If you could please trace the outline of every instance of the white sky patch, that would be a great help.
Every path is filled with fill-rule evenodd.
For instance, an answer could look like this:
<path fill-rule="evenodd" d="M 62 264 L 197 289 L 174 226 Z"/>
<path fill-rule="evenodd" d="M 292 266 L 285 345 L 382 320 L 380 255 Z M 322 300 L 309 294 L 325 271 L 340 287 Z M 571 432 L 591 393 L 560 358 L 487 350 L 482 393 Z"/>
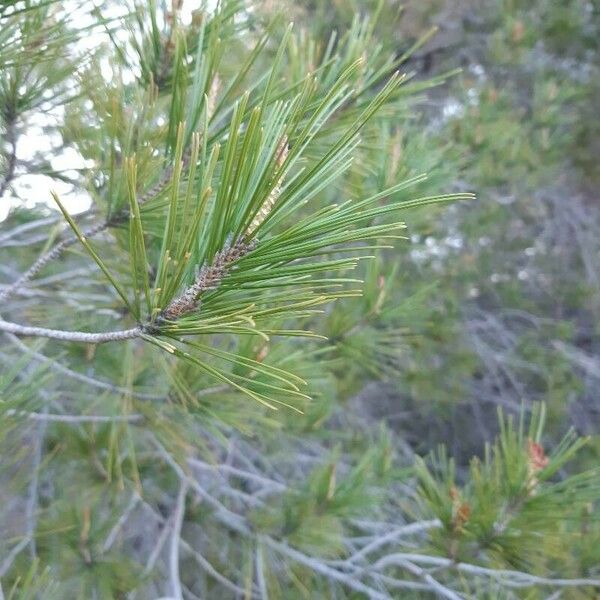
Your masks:
<path fill-rule="evenodd" d="M 0 222 L 5 219 L 11 209 L 21 207 L 30 208 L 45 203 L 51 210 L 58 210 L 51 197 L 51 192 L 55 190 L 70 213 L 77 214 L 87 211 L 91 207 L 92 199 L 85 190 L 56 178 L 41 174 L 27 175 L 27 161 L 42 158 L 48 161 L 52 169 L 70 178 L 77 177 L 77 169 L 93 168 L 93 161 L 86 161 L 74 148 L 61 149 L 62 143 L 61 137 L 52 127 L 60 124 L 64 116 L 64 109 L 60 106 L 57 111 L 27 115 L 26 123 L 18 139 L 17 156 L 19 166 L 16 179 L 10 184 L 15 193 L 7 192 L 0 204 Z M 89 9 L 102 3 L 81 2 L 76 0 L 65 0 L 62 4 L 62 10 L 70 15 L 71 21 L 80 29 L 93 26 L 96 21 Z M 76 43 L 74 53 L 79 56 L 83 56 L 104 43 L 111 43 L 104 28 L 87 29 Z M 184 0 L 180 13 L 181 21 L 185 24 L 191 23 L 192 12 L 199 9 L 214 13 L 219 0 Z M 103 7 L 102 14 L 109 19 L 117 19 L 129 12 L 129 3 L 121 2 L 113 2 Z M 109 82 L 117 76 L 107 57 L 101 57 L 100 64 L 102 77 Z M 135 72 L 131 71 L 121 71 L 120 75 L 126 85 L 135 81 Z M 116 41 L 127 42 L 130 33 L 125 29 L 119 29 L 115 36 Z"/>
<path fill-rule="evenodd" d="M 442 110 L 443 116 L 446 120 L 456 117 L 460 117 L 464 112 L 464 105 L 455 99 L 451 98 L 444 103 Z"/>
<path fill-rule="evenodd" d="M 74 149 L 70 147 L 62 149 L 62 137 L 54 130 L 49 128 L 56 125 L 63 115 L 51 114 L 34 114 L 27 120 L 25 131 L 18 137 L 17 148 L 18 172 L 10 187 L 15 191 L 12 195 L 7 192 L 0 206 L 0 220 L 4 220 L 11 209 L 20 207 L 31 208 L 44 204 L 53 209 L 57 208 L 51 197 L 51 191 L 58 193 L 68 210 L 74 214 L 86 211 L 91 205 L 91 197 L 85 191 L 57 178 L 39 173 L 27 174 L 27 162 L 47 160 L 51 169 L 71 178 L 76 178 L 78 174 L 77 169 L 91 168 L 94 161 L 87 161 Z"/>

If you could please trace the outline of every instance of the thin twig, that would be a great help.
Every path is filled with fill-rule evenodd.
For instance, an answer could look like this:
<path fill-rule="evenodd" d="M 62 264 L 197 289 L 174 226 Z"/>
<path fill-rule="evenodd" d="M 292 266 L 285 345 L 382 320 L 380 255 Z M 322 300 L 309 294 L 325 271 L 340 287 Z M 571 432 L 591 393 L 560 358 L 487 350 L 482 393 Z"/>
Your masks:
<path fill-rule="evenodd" d="M 50 329 L 39 327 L 33 327 L 25 326 L 10 322 L 0 319 L 0 330 L 20 336 L 35 337 L 41 337 L 65 341 L 98 344 L 114 341 L 118 341 L 137 338 L 141 336 L 142 332 L 142 327 L 137 327 L 127 330 L 98 333 L 91 333 Z"/>
<path fill-rule="evenodd" d="M 420 578 L 429 585 L 431 589 L 441 597 L 450 600 L 464 600 L 464 598 L 439 582 L 430 574 L 422 568 L 408 561 L 404 561 L 397 563 L 402 567 L 414 575 Z"/>
<path fill-rule="evenodd" d="M 139 422 L 144 419 L 143 415 L 137 414 L 119 416 L 89 415 L 67 415 L 59 414 L 39 413 L 23 411 L 13 409 L 9 409 L 4 414 L 9 417 L 22 417 L 33 421 L 44 422 L 55 422 L 79 424 L 80 423 L 101 423 L 124 422 Z"/>
<path fill-rule="evenodd" d="M 213 565 L 206 559 L 200 553 L 184 540 L 180 538 L 180 544 L 196 561 L 203 570 L 217 581 L 224 587 L 237 594 L 241 597 L 246 596 L 247 590 L 235 584 L 215 569 Z"/>
<path fill-rule="evenodd" d="M 194 467 L 208 471 L 212 471 L 225 472 L 242 479 L 255 482 L 271 488 L 277 491 L 283 492 L 288 489 L 286 485 L 272 479 L 247 471 L 226 464 L 212 465 L 203 461 L 193 458 L 189 458 L 188 463 Z"/>
<path fill-rule="evenodd" d="M 389 595 L 381 593 L 377 591 L 351 576 L 327 565 L 317 559 L 308 556 L 288 546 L 278 542 L 268 537 L 263 538 L 264 543 L 278 552 L 297 562 L 309 567 L 313 570 L 329 578 L 337 581 L 356 591 L 366 594 L 371 600 L 389 600 Z"/>
<path fill-rule="evenodd" d="M 201 568 L 202 568 L 211 576 L 225 587 L 242 596 L 246 596 L 247 590 L 235 584 L 215 569 L 213 565 L 207 560 L 185 540 L 180 537 L 179 542 L 182 548 L 194 558 Z M 163 517 L 147 502 L 142 500 L 143 505 L 148 509 L 163 526 L 163 528 L 148 560 L 143 575 L 147 575 L 152 571 L 168 535 L 172 528 L 169 524 L 173 520 L 174 514 L 167 519 Z M 257 597 L 254 592 L 253 597 Z"/>
<path fill-rule="evenodd" d="M 173 519 L 173 515 L 169 519 L 161 520 L 162 528 L 155 545 L 150 554 L 146 563 L 143 574 L 146 576 L 153 570 L 156 562 L 168 537 L 171 530 L 170 524 Z M 144 502 L 145 505 L 158 517 L 154 510 L 148 503 Z"/>
<path fill-rule="evenodd" d="M 422 532 L 434 528 L 441 527 L 441 522 L 437 519 L 424 521 L 414 523 L 398 528 L 383 536 L 379 536 L 372 542 L 368 544 L 349 558 L 345 562 L 351 563 L 359 560 L 375 550 L 403 536 Z"/>
<path fill-rule="evenodd" d="M 0 245 L 16 236 L 36 228 L 51 224 L 57 223 L 57 218 L 53 216 L 51 217 L 46 217 L 27 222 L 28 223 L 21 224 L 8 231 L 4 232 L 0 237 Z"/>
<path fill-rule="evenodd" d="M 584 352 L 574 346 L 565 343 L 559 340 L 553 340 L 551 345 L 556 349 L 574 364 L 596 379 L 600 378 L 600 360 L 598 360 Z"/>
<path fill-rule="evenodd" d="M 36 432 L 33 451 L 32 473 L 25 510 L 25 516 L 27 532 L 27 536 L 30 541 L 30 555 L 32 560 L 36 560 L 37 554 L 35 536 L 37 521 L 38 494 L 39 471 L 42 460 L 42 451 L 46 428 L 46 422 L 40 421 Z"/>
<path fill-rule="evenodd" d="M 487 577 L 497 580 L 507 587 L 522 588 L 537 585 L 563 587 L 600 586 L 600 579 L 577 578 L 573 579 L 557 578 L 557 579 L 542 577 L 520 571 L 503 569 L 493 569 L 467 563 L 457 563 L 447 558 L 411 553 L 394 553 L 380 559 L 372 566 L 373 570 L 379 570 L 388 566 L 401 565 L 406 561 L 425 564 L 437 567 L 455 569 L 461 572 Z"/>
<path fill-rule="evenodd" d="M 174 600 L 183 600 L 182 587 L 179 572 L 179 548 L 181 536 L 181 530 L 183 522 L 185 510 L 185 499 L 187 494 L 188 486 L 186 480 L 181 480 L 173 520 L 173 525 L 169 557 L 170 577 L 171 588 Z"/>
<path fill-rule="evenodd" d="M 264 564 L 263 547 L 259 544 L 257 544 L 256 549 L 256 575 L 261 595 L 261 600 L 268 600 L 268 591 L 266 582 L 264 574 Z"/>
<path fill-rule="evenodd" d="M 432 592 L 431 586 L 426 583 L 394 578 L 378 573 L 369 572 L 363 569 L 364 573 L 375 581 L 382 583 L 389 588 Z"/>
<path fill-rule="evenodd" d="M 0 566 L 0 577 L 2 577 L 7 573 L 15 559 L 22 550 L 27 547 L 30 541 L 28 537 L 24 537 L 11 551 L 3 562 Z"/>
<path fill-rule="evenodd" d="M 118 535 L 124 526 L 130 515 L 137 505 L 140 499 L 138 494 L 134 492 L 129 503 L 116 523 L 109 533 L 102 547 L 102 553 L 108 552 L 116 540 Z"/>
<path fill-rule="evenodd" d="M 215 516 L 220 522 L 238 533 L 250 535 L 251 531 L 242 516 L 228 509 L 210 494 L 193 478 L 187 475 L 183 469 L 158 440 L 153 437 L 153 443 L 162 457 L 173 469 L 181 481 L 186 481 L 191 488 L 195 491 L 210 505 L 215 509 Z"/>

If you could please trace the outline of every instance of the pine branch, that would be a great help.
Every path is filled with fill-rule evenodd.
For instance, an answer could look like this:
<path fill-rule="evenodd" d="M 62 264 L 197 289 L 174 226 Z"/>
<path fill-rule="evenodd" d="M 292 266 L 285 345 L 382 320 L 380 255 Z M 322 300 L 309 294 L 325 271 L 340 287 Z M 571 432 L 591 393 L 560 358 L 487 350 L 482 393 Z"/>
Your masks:
<path fill-rule="evenodd" d="M 235 263 L 256 248 L 258 241 L 253 236 L 258 227 L 262 224 L 273 208 L 281 193 L 281 186 L 284 176 L 280 175 L 267 198 L 255 215 L 245 234 L 232 245 L 218 252 L 210 265 L 202 267 L 199 272 L 194 283 L 179 297 L 173 300 L 163 312 L 161 318 L 169 320 L 175 320 L 196 309 L 197 309 L 200 296 L 207 291 L 216 289 Z M 276 155 L 276 170 L 280 170 L 288 155 L 288 139 L 285 135 L 279 143 Z"/>

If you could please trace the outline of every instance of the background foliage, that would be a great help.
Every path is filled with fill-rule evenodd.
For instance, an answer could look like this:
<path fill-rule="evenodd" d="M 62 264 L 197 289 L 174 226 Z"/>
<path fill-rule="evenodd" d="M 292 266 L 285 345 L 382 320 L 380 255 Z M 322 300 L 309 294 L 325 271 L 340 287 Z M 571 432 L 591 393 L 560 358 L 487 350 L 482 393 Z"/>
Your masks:
<path fill-rule="evenodd" d="M 0 352 L 0 505 L 0 598 L 594 598 L 600 591 L 598 502 L 599 252 L 597 118 L 600 14 L 593 3 L 578 1 L 429 2 L 353 1 L 290 3 L 228 1 L 190 13 L 181 4 L 29 1 L 0 2 L 1 200 L 12 208 L 0 226 L 1 320 L 67 331 L 102 332 L 132 328 L 135 339 L 98 345 L 21 336 L 4 327 Z M 85 213 L 71 217 L 66 207 L 77 193 L 91 203 Z M 56 197 L 81 239 L 47 205 Z M 44 197 L 32 197 L 32 181 L 42 182 Z M 48 145 L 29 152 L 33 139 Z"/>

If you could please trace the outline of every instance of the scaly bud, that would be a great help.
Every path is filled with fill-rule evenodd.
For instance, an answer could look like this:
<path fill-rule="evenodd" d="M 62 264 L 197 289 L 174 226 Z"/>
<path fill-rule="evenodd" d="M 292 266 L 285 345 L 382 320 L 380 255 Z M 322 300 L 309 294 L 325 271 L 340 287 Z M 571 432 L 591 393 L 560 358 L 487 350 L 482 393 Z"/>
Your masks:
<path fill-rule="evenodd" d="M 160 316 L 164 319 L 175 320 L 194 310 L 198 307 L 200 297 L 203 292 L 216 289 L 236 261 L 243 257 L 255 247 L 255 243 L 239 240 L 234 244 L 226 247 L 216 254 L 211 264 L 203 266 L 200 270 L 193 284 L 185 290 L 181 296 L 173 300 Z"/>
<path fill-rule="evenodd" d="M 528 480 L 527 484 L 528 492 L 530 496 L 534 495 L 539 482 L 537 477 L 537 473 L 545 468 L 548 464 L 549 460 L 544 451 L 543 447 L 539 444 L 528 438 L 527 452 L 528 458 Z"/>

